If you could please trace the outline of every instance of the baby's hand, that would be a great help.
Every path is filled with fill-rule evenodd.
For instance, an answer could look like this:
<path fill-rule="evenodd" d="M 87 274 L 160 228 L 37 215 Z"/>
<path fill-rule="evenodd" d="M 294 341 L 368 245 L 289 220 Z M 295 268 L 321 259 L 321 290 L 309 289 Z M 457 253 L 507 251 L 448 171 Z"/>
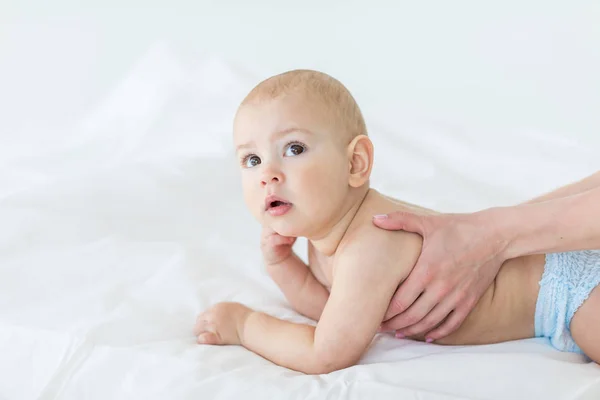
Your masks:
<path fill-rule="evenodd" d="M 292 247 L 296 240 L 296 237 L 286 237 L 280 235 L 270 228 L 263 227 L 261 238 L 261 248 L 265 262 L 268 265 L 278 264 L 288 258 L 292 253 Z"/>
<path fill-rule="evenodd" d="M 239 303 L 227 302 L 223 302 L 217 304 L 198 316 L 194 330 L 198 344 L 223 345 L 239 345 L 241 341 L 240 337 L 246 318 L 252 313 L 251 309 Z"/>

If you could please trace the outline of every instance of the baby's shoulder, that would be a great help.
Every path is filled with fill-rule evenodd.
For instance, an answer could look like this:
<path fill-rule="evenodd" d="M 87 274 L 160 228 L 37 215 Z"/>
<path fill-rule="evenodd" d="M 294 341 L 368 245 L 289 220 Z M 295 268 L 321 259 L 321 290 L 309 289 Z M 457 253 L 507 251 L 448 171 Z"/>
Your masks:
<path fill-rule="evenodd" d="M 406 257 L 408 255 L 418 256 L 421 250 L 422 240 L 420 235 L 404 231 L 389 231 L 378 228 L 373 224 L 371 218 L 348 231 L 341 243 L 336 252 L 336 257 L 378 260 L 397 260 L 402 256 Z"/>
<path fill-rule="evenodd" d="M 390 231 L 378 228 L 373 222 L 373 215 L 380 213 L 386 213 L 397 210 L 391 207 L 387 202 L 376 197 L 366 200 L 345 235 L 336 252 L 336 259 L 345 262 L 352 259 L 356 262 L 385 266 L 386 268 L 390 265 L 400 265 L 404 270 L 409 263 L 411 269 L 421 252 L 422 240 L 421 235 L 405 231 Z"/>

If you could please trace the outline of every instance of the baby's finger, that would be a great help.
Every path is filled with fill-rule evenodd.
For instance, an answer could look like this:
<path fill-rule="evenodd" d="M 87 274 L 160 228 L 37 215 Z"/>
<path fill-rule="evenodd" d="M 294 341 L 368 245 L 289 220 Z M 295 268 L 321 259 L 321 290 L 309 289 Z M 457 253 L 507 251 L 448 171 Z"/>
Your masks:
<path fill-rule="evenodd" d="M 209 312 L 205 312 L 198 317 L 194 331 L 196 335 L 197 335 L 203 332 L 216 332 L 216 328 L 213 317 Z"/>
<path fill-rule="evenodd" d="M 291 237 L 287 237 L 279 235 L 274 235 L 269 238 L 269 243 L 271 246 L 288 245 L 294 242 L 295 238 Z"/>
<path fill-rule="evenodd" d="M 214 345 L 219 344 L 218 336 L 214 333 L 210 332 L 202 332 L 204 333 L 199 334 L 197 338 L 197 343 L 199 344 L 203 344 Z"/>
<path fill-rule="evenodd" d="M 205 325 L 206 323 L 204 319 L 204 315 L 202 314 L 201 314 L 197 317 L 196 322 L 194 328 L 194 335 L 198 335 L 203 331 L 205 330 Z"/>

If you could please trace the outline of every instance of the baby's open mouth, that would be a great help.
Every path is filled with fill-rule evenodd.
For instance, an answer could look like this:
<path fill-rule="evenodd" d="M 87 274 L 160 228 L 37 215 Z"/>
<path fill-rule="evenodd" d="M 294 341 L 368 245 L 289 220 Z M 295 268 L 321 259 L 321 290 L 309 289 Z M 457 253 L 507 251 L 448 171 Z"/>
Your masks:
<path fill-rule="evenodd" d="M 277 200 L 276 201 L 272 201 L 269 205 L 268 208 L 272 208 L 287 205 L 292 205 L 289 203 Z"/>
<path fill-rule="evenodd" d="M 280 216 L 285 214 L 292 208 L 292 204 L 286 201 L 280 197 L 273 195 L 266 198 L 265 205 L 265 211 L 273 216 Z"/>

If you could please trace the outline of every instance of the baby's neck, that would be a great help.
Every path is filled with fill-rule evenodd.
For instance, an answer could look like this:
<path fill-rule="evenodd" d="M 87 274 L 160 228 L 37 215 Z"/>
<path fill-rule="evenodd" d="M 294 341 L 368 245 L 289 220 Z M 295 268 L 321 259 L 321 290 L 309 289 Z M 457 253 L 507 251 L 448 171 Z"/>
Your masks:
<path fill-rule="evenodd" d="M 319 237 L 309 238 L 308 239 L 317 251 L 326 256 L 332 256 L 336 251 L 345 234 L 361 207 L 370 190 L 371 189 L 367 188 L 356 193 L 351 200 L 349 206 L 339 219 L 333 223 L 333 224 L 325 233 L 321 233 Z"/>

